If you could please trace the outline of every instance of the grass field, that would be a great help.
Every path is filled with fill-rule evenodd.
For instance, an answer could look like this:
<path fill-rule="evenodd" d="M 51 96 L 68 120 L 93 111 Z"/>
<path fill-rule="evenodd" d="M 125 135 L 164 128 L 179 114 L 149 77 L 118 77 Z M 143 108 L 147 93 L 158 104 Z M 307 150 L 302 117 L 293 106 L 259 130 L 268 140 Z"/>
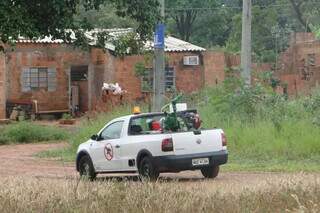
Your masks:
<path fill-rule="evenodd" d="M 281 96 L 264 92 L 249 91 L 239 92 L 236 94 L 226 94 L 221 97 L 221 91 L 213 90 L 209 90 L 210 94 L 207 104 L 201 104 L 197 107 L 199 110 L 205 127 L 209 128 L 217 126 L 225 130 L 229 142 L 228 147 L 230 154 L 229 162 L 224 168 L 228 170 L 267 171 L 320 171 L 320 127 L 319 123 L 320 101 L 320 94 L 319 90 L 314 92 L 311 96 L 288 100 Z"/>
<path fill-rule="evenodd" d="M 34 142 L 65 140 L 69 137 L 69 134 L 65 131 L 56 127 L 47 127 L 34 124 L 31 122 L 20 122 L 18 123 L 9 125 L 1 127 L 0 132 L 1 130 L 0 139 L 0 144 L 19 143 L 29 143 Z"/>
<path fill-rule="evenodd" d="M 220 188 L 218 183 L 203 181 L 191 186 L 186 186 L 186 183 L 180 183 L 175 181 L 150 183 L 127 181 L 98 181 L 92 182 L 73 180 L 61 180 L 39 179 L 17 178 L 2 178 L 0 181 L 0 204 L 2 212 L 106 212 L 220 212 L 318 212 L 320 203 L 320 181 L 315 179 L 314 182 L 301 184 L 289 180 L 285 183 L 278 185 L 268 184 L 264 186 L 257 186 L 251 189 L 226 191 L 225 188 Z"/>

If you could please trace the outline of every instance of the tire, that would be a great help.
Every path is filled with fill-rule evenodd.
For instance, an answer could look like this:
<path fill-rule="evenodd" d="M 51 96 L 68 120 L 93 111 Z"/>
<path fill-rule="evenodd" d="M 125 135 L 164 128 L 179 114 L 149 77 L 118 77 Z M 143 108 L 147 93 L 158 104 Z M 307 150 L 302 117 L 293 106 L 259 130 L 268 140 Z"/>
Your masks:
<path fill-rule="evenodd" d="M 201 171 L 202 175 L 206 178 L 210 178 L 212 179 L 218 176 L 219 172 L 219 166 L 217 165 L 213 165 L 215 166 L 206 167 L 201 169 Z"/>
<path fill-rule="evenodd" d="M 96 174 L 94 169 L 93 164 L 89 156 L 87 155 L 86 155 L 82 157 L 81 158 L 79 162 L 79 173 L 81 178 L 88 179 L 92 181 L 93 180 L 96 178 Z"/>
<path fill-rule="evenodd" d="M 153 164 L 151 158 L 147 156 L 141 160 L 141 161 L 139 165 L 139 174 L 141 179 L 143 180 L 147 180 L 154 181 L 158 179 L 159 175 L 159 173 Z"/>

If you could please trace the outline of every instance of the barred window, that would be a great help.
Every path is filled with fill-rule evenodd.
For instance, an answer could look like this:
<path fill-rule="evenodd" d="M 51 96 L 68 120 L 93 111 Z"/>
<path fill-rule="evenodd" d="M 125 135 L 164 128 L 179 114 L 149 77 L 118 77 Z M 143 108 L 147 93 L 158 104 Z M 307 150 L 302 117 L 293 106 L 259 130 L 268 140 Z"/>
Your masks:
<path fill-rule="evenodd" d="M 47 89 L 48 85 L 48 69 L 46 68 L 30 68 L 30 83 L 31 89 L 36 90 L 40 88 L 42 88 Z"/>
<path fill-rule="evenodd" d="M 171 91 L 175 89 L 175 73 L 173 68 L 171 67 L 166 67 L 165 72 L 165 85 L 166 91 Z"/>
<path fill-rule="evenodd" d="M 55 91 L 56 87 L 56 72 L 54 68 L 50 68 L 42 67 L 40 68 L 33 67 L 29 68 L 24 68 L 22 72 L 22 76 L 21 80 L 22 90 L 23 92 L 27 92 L 33 90 L 45 89 L 49 91 Z"/>
<path fill-rule="evenodd" d="M 173 91 L 175 88 L 175 72 L 173 67 L 166 67 L 165 70 L 165 90 L 168 92 Z M 146 75 L 141 78 L 141 88 L 142 92 L 152 92 L 153 88 L 153 74 L 152 69 L 149 69 L 149 70 Z"/>

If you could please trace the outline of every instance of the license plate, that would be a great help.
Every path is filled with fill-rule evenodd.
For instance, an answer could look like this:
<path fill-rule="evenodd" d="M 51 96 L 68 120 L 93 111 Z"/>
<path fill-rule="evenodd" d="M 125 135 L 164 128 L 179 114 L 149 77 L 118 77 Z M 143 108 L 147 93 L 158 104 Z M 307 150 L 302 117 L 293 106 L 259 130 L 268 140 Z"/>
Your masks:
<path fill-rule="evenodd" d="M 209 163 L 209 158 L 200 158 L 196 159 L 192 159 L 192 164 L 193 166 L 204 165 L 208 165 Z"/>

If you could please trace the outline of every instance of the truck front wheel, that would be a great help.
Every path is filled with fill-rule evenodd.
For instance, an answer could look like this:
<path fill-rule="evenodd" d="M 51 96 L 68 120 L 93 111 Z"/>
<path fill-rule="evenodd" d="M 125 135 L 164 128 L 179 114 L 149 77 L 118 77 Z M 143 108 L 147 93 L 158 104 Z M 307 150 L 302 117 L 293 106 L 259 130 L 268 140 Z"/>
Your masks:
<path fill-rule="evenodd" d="M 146 156 L 141 161 L 139 165 L 139 174 L 141 179 L 145 180 L 149 180 L 153 181 L 158 179 L 159 175 L 159 173 L 155 167 L 154 166 L 150 157 Z"/>
<path fill-rule="evenodd" d="M 80 159 L 79 164 L 79 173 L 81 178 L 86 178 L 90 180 L 94 180 L 96 177 L 96 173 L 95 173 L 93 165 L 91 160 L 89 156 L 87 155 L 85 155 Z"/>
<path fill-rule="evenodd" d="M 201 169 L 201 171 L 202 175 L 206 178 L 214 178 L 218 176 L 219 170 L 219 166 L 217 165 L 213 165 L 215 166 L 206 167 Z"/>

